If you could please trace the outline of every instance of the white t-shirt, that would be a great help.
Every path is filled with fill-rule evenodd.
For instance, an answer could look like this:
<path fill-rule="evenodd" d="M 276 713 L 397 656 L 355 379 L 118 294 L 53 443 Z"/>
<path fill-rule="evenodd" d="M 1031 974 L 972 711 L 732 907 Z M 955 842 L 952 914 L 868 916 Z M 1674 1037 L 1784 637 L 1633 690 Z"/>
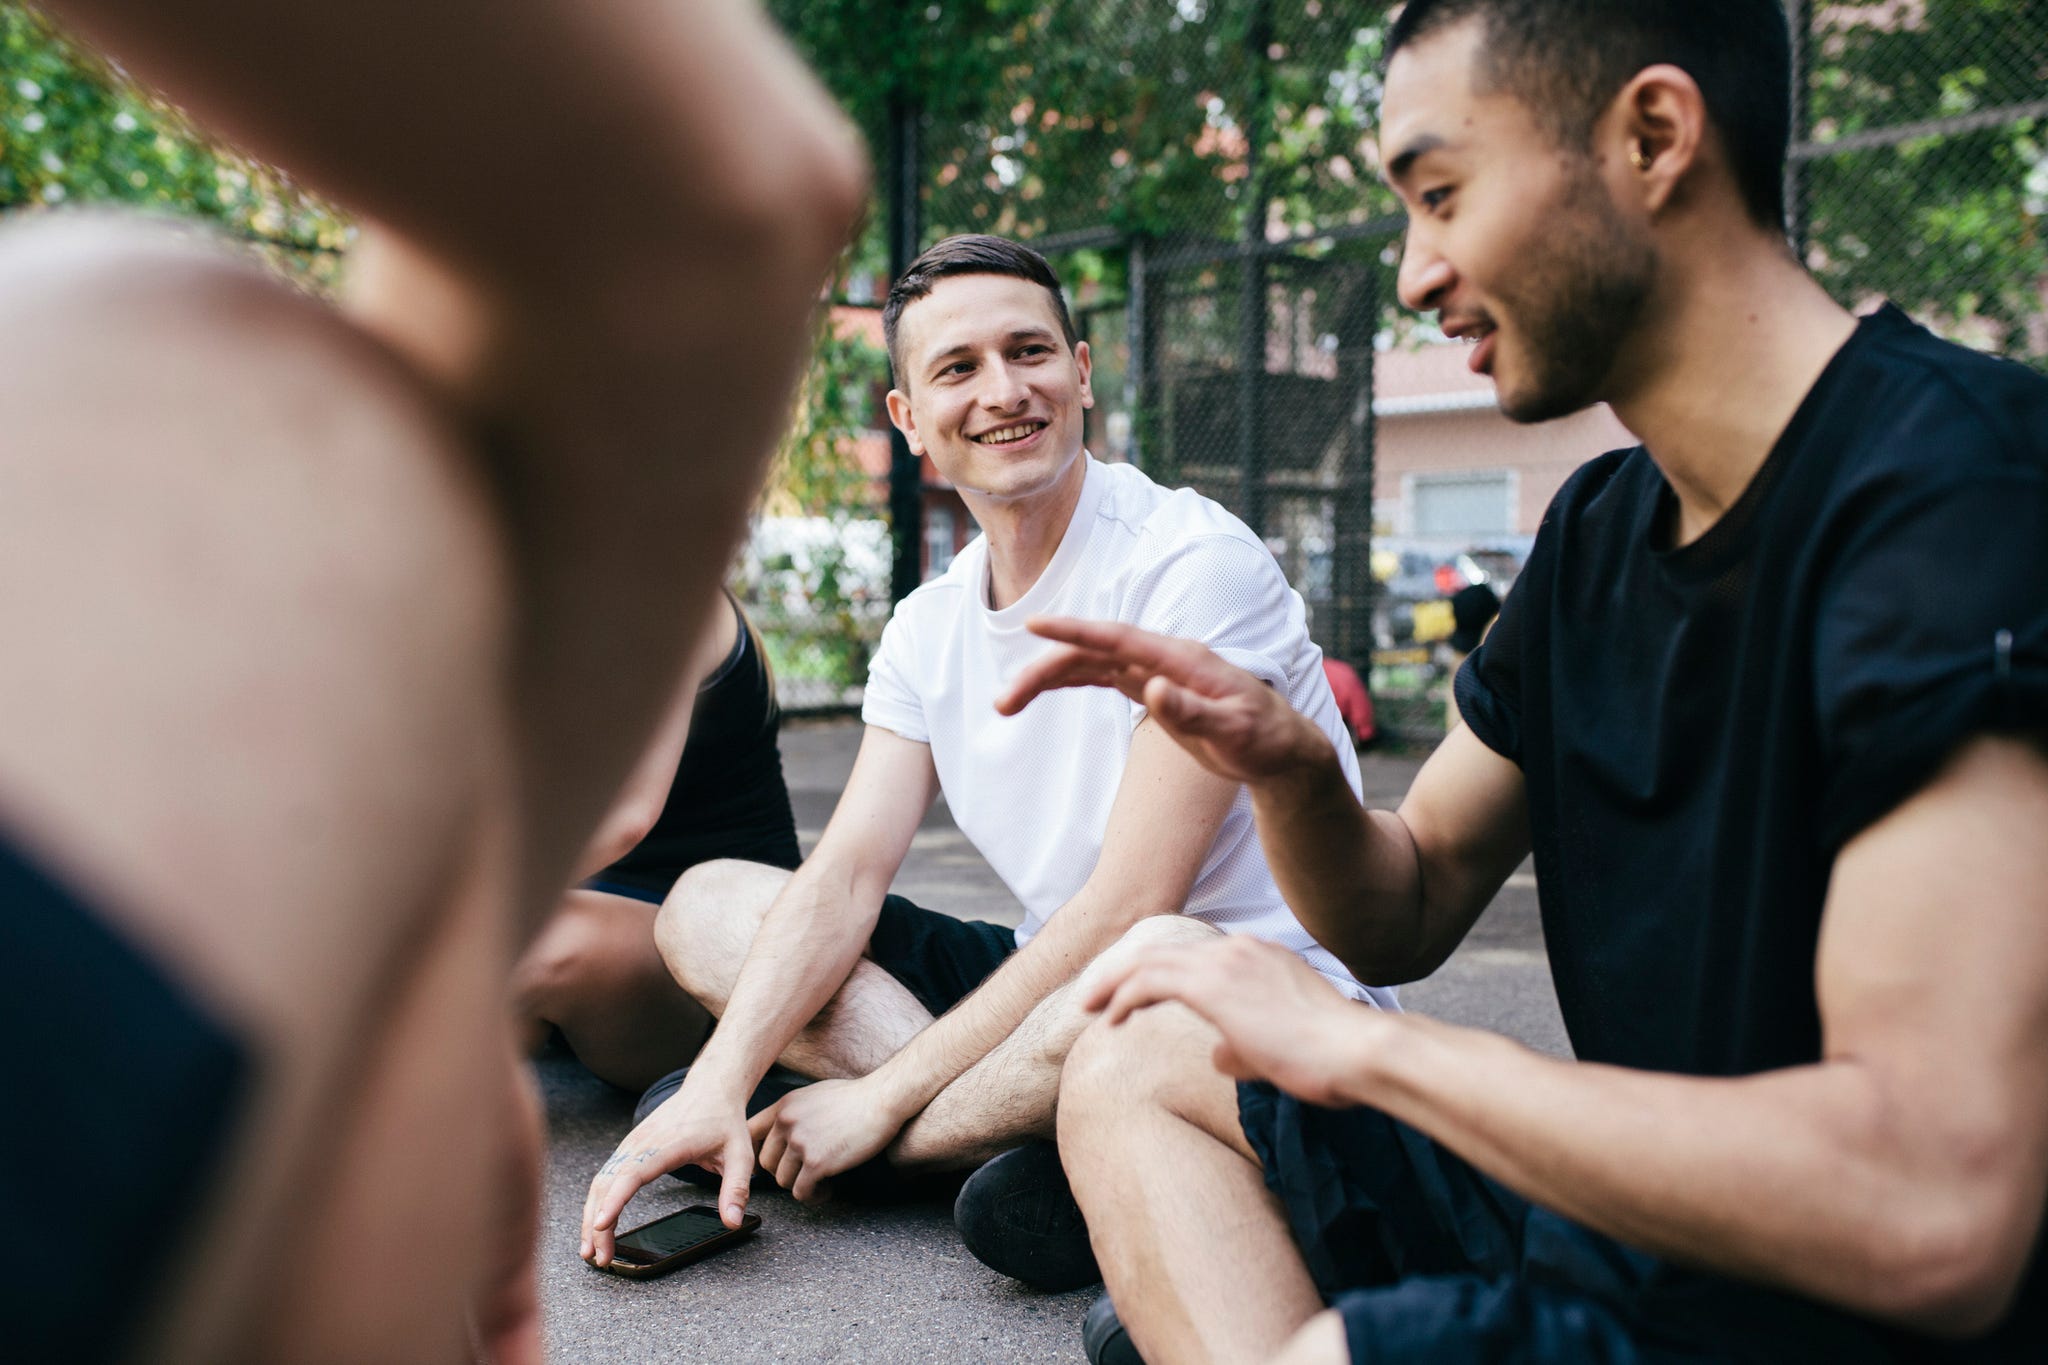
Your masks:
<path fill-rule="evenodd" d="M 1084 885 L 1098 860 L 1109 815 L 1144 708 L 1107 688 L 1069 689 L 1041 695 L 1019 717 L 999 717 L 993 702 L 1026 664 L 1054 646 L 1024 629 L 1026 618 L 1043 614 L 1121 621 L 1163 634 L 1193 638 L 1269 683 L 1328 734 L 1354 793 L 1360 782 L 1356 760 L 1306 626 L 1304 606 L 1263 544 L 1234 516 L 1194 491 L 1163 489 L 1130 465 L 1104 465 L 1086 455 L 1085 482 L 1071 522 L 1047 568 L 1023 598 L 999 611 L 990 609 L 987 542 L 971 541 L 942 576 L 920 587 L 898 605 L 871 664 L 862 719 L 929 747 L 952 818 L 1024 907 L 1020 946 Z M 1393 989 L 1363 987 L 1304 930 L 1280 897 L 1257 837 L 1249 793 L 1240 789 L 1193 886 L 1185 912 L 1227 932 L 1249 933 L 1292 949 L 1346 994 L 1394 1008 Z"/>

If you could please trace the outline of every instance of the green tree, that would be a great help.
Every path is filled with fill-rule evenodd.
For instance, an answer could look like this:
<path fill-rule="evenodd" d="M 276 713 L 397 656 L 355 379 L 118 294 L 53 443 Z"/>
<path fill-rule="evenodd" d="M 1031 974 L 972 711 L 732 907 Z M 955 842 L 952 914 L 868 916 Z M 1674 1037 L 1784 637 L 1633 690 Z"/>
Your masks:
<path fill-rule="evenodd" d="M 2048 119 L 2022 118 L 1880 146 L 1856 146 L 1876 130 L 1955 119 L 2040 102 L 2048 89 L 2048 4 L 2041 0 L 1915 0 L 1905 3 L 1828 6 L 1816 12 L 1812 87 L 1815 142 L 1855 148 L 1814 159 L 1807 177 L 1811 224 L 1809 262 L 1833 293 L 1850 303 L 1881 294 L 1974 344 L 2043 362 L 2048 353 Z"/>
<path fill-rule="evenodd" d="M 177 110 L 131 81 L 117 68 L 66 40 L 44 17 L 18 5 L 0 4 L 0 211 L 28 211 L 65 205 L 119 203 L 208 220 L 228 236 L 244 240 L 291 276 L 319 289 L 332 286 L 350 230 L 344 217 L 297 187 L 280 172 L 203 137 Z"/>

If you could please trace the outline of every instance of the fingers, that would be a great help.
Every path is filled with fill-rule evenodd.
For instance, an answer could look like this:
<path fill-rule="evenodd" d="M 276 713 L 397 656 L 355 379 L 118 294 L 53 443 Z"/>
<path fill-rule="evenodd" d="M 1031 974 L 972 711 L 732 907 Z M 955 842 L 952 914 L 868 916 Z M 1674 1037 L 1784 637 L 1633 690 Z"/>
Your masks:
<path fill-rule="evenodd" d="M 769 1124 L 757 1137 L 759 1167 L 782 1183 L 781 1173 L 788 1146 L 788 1134 L 786 1128 L 771 1118 Z M 763 1111 L 764 1117 L 772 1111 Z"/>
<path fill-rule="evenodd" d="M 1135 1010 L 1171 999 L 1182 999 L 1187 987 L 1188 963 L 1213 945 L 1160 945 L 1132 954 L 1122 965 L 1112 966 L 1090 984 L 1081 1002 L 1084 1009 L 1100 1013 L 1110 1025 L 1119 1024 Z"/>
<path fill-rule="evenodd" d="M 1161 676 L 1154 676 L 1147 683 L 1138 698 L 1153 717 L 1178 739 L 1190 737 L 1221 738 L 1230 727 L 1230 718 L 1225 704 L 1200 695 Z"/>
<path fill-rule="evenodd" d="M 1221 696 L 1260 684 L 1252 675 L 1223 661 L 1198 642 L 1154 634 L 1122 623 L 1037 617 L 1026 624 L 1035 633 L 1068 646 L 1026 666 L 996 704 L 999 714 L 1014 715 L 1045 691 L 1074 686 L 1113 686 L 1134 700 L 1141 700 L 1148 680 L 1161 675 L 1204 696 Z"/>
<path fill-rule="evenodd" d="M 1027 629 L 1047 639 L 1118 657 L 1130 662 L 1156 665 L 1164 661 L 1167 651 L 1165 647 L 1174 643 L 1172 637 L 1158 635 L 1123 623 L 1065 617 L 1040 617 L 1031 617 L 1026 623 Z"/>
<path fill-rule="evenodd" d="M 1189 992 L 1177 963 L 1161 963 L 1142 968 L 1124 979 L 1102 1010 L 1102 1017 L 1112 1026 L 1120 1024 L 1139 1009 L 1170 1001 L 1182 1003 L 1208 1019 L 1210 1012 L 1204 1008 L 1200 999 Z"/>
<path fill-rule="evenodd" d="M 766 1137 L 775 1126 L 784 1102 L 789 1096 L 785 1096 L 747 1118 L 748 1133 L 754 1147 L 758 1151 Z"/>
<path fill-rule="evenodd" d="M 1113 657 L 1080 649 L 1063 649 L 1049 654 L 1027 666 L 996 701 L 996 709 L 1000 715 L 1015 715 L 1039 695 L 1057 689 L 1088 686 L 1113 687 L 1135 700 L 1149 672 L 1132 668 Z"/>
<path fill-rule="evenodd" d="M 1033 617 L 1026 623 L 1031 632 L 1067 645 L 1075 651 L 1147 675 L 1161 675 L 1207 695 L 1219 695 L 1243 685 L 1259 686 L 1257 678 L 1225 661 L 1198 641 L 1154 633 L 1122 623 L 1059 618 Z"/>
<path fill-rule="evenodd" d="M 584 1240 L 584 1256 L 600 1266 L 610 1264 L 615 1246 L 617 1220 L 627 1204 L 660 1170 L 651 1160 L 654 1154 L 651 1148 L 637 1153 L 621 1162 L 624 1153 L 614 1157 L 593 1186 L 592 1201 L 587 1207 Z"/>
<path fill-rule="evenodd" d="M 816 1202 L 819 1196 L 819 1185 L 823 1178 L 814 1167 L 806 1165 L 794 1176 L 794 1183 L 788 1187 L 793 1197 L 802 1203 Z"/>
<path fill-rule="evenodd" d="M 728 1228 L 736 1229 L 740 1226 L 751 1192 L 751 1181 L 754 1165 L 752 1145 L 746 1140 L 735 1137 L 725 1148 L 721 1163 L 721 1185 L 719 1205 L 721 1219 Z"/>

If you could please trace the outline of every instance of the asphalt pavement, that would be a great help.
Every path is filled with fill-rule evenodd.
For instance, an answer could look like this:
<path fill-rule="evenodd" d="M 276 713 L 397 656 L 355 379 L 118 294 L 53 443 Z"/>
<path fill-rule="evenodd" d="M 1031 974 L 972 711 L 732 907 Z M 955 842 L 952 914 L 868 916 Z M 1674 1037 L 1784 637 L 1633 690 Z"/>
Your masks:
<path fill-rule="evenodd" d="M 575 1256 L 582 1201 L 593 1173 L 630 1128 L 633 1097 L 595 1080 L 564 1052 L 537 1060 L 551 1128 L 539 1278 L 550 1362 L 1079 1362 L 1079 1324 L 1096 1291 L 1038 1294 L 985 1268 L 960 1246 L 945 1203 L 889 1209 L 800 1205 L 778 1190 L 757 1191 L 750 1206 L 764 1221 L 759 1235 L 731 1250 L 657 1280 L 635 1283 L 591 1270 Z M 1496 1030 L 1557 1056 L 1568 1051 L 1543 955 L 1533 879 L 1525 868 L 1510 881 L 1451 960 L 1431 978 L 1402 988 L 1403 1006 L 1413 1011 Z M 971 918 L 1015 925 L 1022 912 L 951 821 L 941 800 L 923 822 L 895 889 L 922 905 Z M 800 836 L 806 851 L 815 843 L 850 770 L 862 727 L 849 720 L 786 725 L 782 745 Z M 1368 753 L 1362 761 L 1367 802 L 1384 808 L 1396 805 L 1419 765 L 1418 757 Z M 707 1199 L 708 1193 L 665 1179 L 641 1194 L 627 1212 L 627 1227 Z"/>

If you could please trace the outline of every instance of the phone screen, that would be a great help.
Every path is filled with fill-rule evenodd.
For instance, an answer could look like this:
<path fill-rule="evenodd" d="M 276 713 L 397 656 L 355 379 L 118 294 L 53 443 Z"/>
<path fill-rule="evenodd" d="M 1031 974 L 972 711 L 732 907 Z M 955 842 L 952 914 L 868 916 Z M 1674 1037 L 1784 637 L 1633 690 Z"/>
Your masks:
<path fill-rule="evenodd" d="M 648 1264 L 660 1261 L 726 1232 L 725 1224 L 714 1214 L 685 1209 L 618 1237 L 616 1244 L 617 1253 L 627 1258 Z"/>

